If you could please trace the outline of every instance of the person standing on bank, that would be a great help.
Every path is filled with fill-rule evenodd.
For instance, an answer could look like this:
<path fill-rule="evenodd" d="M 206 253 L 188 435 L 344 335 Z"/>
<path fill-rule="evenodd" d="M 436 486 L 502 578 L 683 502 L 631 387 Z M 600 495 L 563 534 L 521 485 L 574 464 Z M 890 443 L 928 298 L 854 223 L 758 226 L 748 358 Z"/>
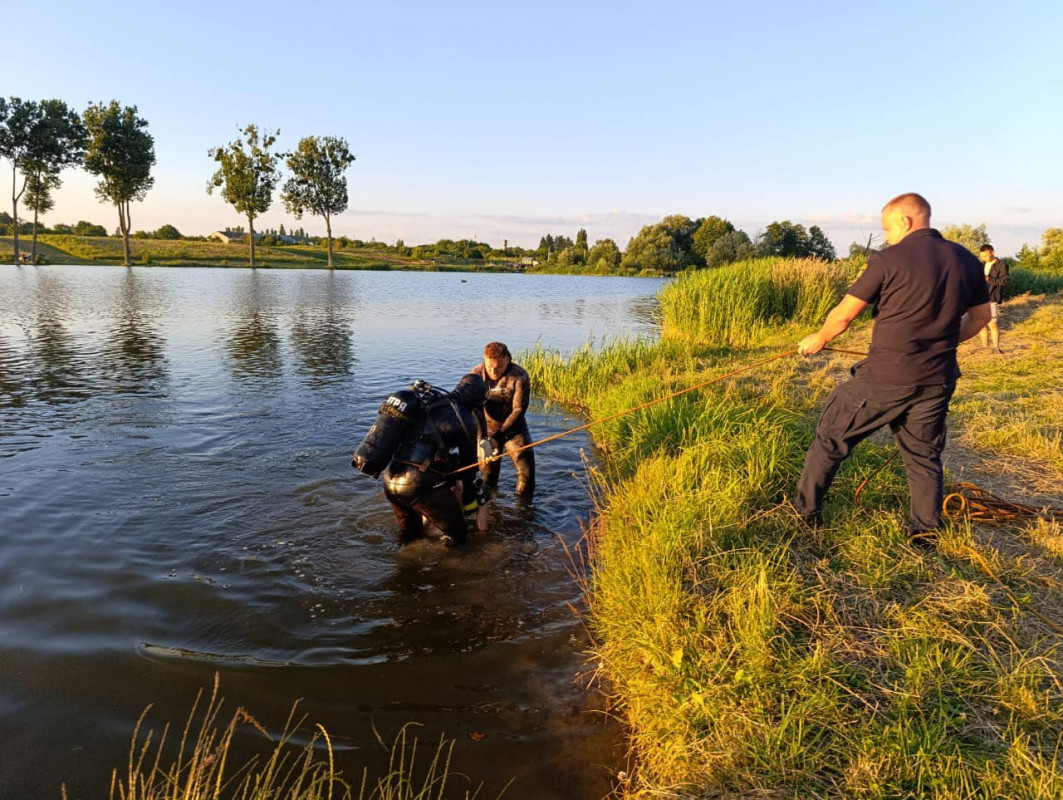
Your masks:
<path fill-rule="evenodd" d="M 524 500 L 531 500 L 535 486 L 535 462 L 533 449 L 515 452 L 532 443 L 526 417 L 530 396 L 530 380 L 527 372 L 513 362 L 509 349 L 502 342 L 491 342 L 484 347 L 483 362 L 470 370 L 484 379 L 488 388 L 487 398 L 484 408 L 488 432 L 495 453 L 506 452 L 513 462 L 517 472 L 516 495 Z M 496 489 L 500 471 L 500 462 L 495 460 L 483 471 L 486 484 L 492 490 Z"/>
<path fill-rule="evenodd" d="M 990 303 L 991 318 L 987 325 L 978 333 L 982 347 L 991 346 L 994 353 L 999 353 L 999 307 L 1002 302 L 1003 292 L 1010 277 L 1006 263 L 995 256 L 994 248 L 990 244 L 985 244 L 980 248 L 979 257 L 984 265 L 984 272 Z"/>
<path fill-rule="evenodd" d="M 960 372 L 955 351 L 959 343 L 975 336 L 990 320 L 989 298 L 981 264 L 967 249 L 944 239 L 930 224 L 931 209 L 924 197 L 910 192 L 891 199 L 882 210 L 882 227 L 889 247 L 870 256 L 867 267 L 829 315 L 819 331 L 800 340 L 797 352 L 807 356 L 817 353 L 846 329 L 866 307 L 873 304 L 875 321 L 868 356 L 851 369 L 852 378 L 835 387 L 824 408 L 798 484 L 795 508 L 808 524 L 819 525 L 826 494 L 839 467 L 855 445 L 887 424 L 892 431 L 905 465 L 910 493 L 909 543 L 932 548 L 943 523 L 941 516 L 944 484 L 941 456 L 946 437 L 946 413 Z"/>

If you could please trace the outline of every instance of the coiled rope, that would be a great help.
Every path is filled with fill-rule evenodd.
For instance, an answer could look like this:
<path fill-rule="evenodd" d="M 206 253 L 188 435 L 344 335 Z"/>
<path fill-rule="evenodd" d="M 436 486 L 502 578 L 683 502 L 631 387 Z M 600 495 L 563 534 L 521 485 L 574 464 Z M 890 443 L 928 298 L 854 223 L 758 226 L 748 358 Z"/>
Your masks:
<path fill-rule="evenodd" d="M 968 518 L 972 521 L 984 523 L 1009 523 L 1042 520 L 1052 522 L 1063 523 L 1063 508 L 1047 506 L 1039 508 L 1005 500 L 969 482 L 960 482 L 949 486 L 950 492 L 943 500 L 943 514 L 950 519 Z"/>

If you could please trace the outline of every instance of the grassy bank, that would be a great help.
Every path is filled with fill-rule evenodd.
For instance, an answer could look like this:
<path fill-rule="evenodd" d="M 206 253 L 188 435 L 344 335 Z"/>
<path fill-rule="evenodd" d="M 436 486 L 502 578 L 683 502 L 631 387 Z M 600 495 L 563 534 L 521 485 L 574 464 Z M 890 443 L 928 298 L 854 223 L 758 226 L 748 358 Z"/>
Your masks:
<path fill-rule="evenodd" d="M 1058 636 L 1017 607 L 983 569 L 980 557 L 1020 600 L 1063 622 L 1063 531 L 1048 522 L 1014 531 L 1007 549 L 968 523 L 952 524 L 935 556 L 926 557 L 906 545 L 907 496 L 904 475 L 889 437 L 877 437 L 859 448 L 836 479 L 824 528 L 812 534 L 801 527 L 781 499 L 794 488 L 820 404 L 854 358 L 837 355 L 779 360 L 757 371 L 591 429 L 604 458 L 595 480 L 600 514 L 591 532 L 586 578 L 599 664 L 629 725 L 635 764 L 626 786 L 634 797 L 1063 797 L 1058 751 L 1063 733 L 1063 687 Z M 523 359 L 539 390 L 598 419 L 794 346 L 843 292 L 855 266 L 761 261 L 682 277 L 662 292 L 664 336 L 659 344 L 640 342 L 585 349 L 567 360 L 541 350 Z M 958 391 L 950 452 L 965 445 L 1023 455 L 1035 446 L 1040 480 L 1063 487 L 1059 415 L 1061 295 L 1016 302 L 1031 312 L 1007 318 L 1003 342 L 1015 355 L 994 360 L 967 343 L 960 353 L 966 376 Z M 1016 283 L 1059 292 L 1063 284 L 1057 277 L 1019 274 Z M 865 320 L 836 344 L 865 349 L 869 328 Z M 859 481 L 881 467 L 857 506 L 852 499 Z"/>
<path fill-rule="evenodd" d="M 167 266 L 247 267 L 249 255 L 247 245 L 190 240 L 130 239 L 132 261 L 138 265 Z M 509 271 L 505 264 L 473 260 L 466 261 L 451 259 L 421 260 L 360 248 L 354 249 L 334 249 L 334 266 L 338 269 L 449 271 Z M 39 237 L 37 250 L 49 264 L 122 264 L 125 257 L 121 238 L 44 234 Z M 325 246 L 301 245 L 274 246 L 256 245 L 256 263 L 259 268 L 327 268 L 327 252 Z M 13 246 L 12 237 L 0 238 L 0 263 L 11 261 Z M 31 239 L 20 236 L 20 251 L 29 252 Z"/>

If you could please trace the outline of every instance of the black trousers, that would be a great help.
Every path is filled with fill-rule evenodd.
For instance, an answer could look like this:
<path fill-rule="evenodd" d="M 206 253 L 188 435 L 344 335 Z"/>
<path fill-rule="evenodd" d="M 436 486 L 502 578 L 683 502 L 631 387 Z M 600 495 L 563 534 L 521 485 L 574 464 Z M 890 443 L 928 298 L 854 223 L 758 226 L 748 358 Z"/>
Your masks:
<path fill-rule="evenodd" d="M 943 526 L 941 513 L 944 490 L 944 481 L 941 456 L 946 440 L 946 417 L 955 384 L 909 386 L 875 383 L 854 374 L 853 378 L 839 385 L 829 397 L 816 430 L 816 438 L 807 452 L 794 506 L 804 516 L 821 513 L 826 494 L 840 465 L 857 444 L 887 424 L 898 445 L 906 470 L 910 495 L 909 531 L 914 532 L 937 530 Z"/>
<path fill-rule="evenodd" d="M 461 503 L 450 485 L 441 485 L 423 494 L 411 496 L 394 494 L 384 490 L 400 528 L 400 533 L 403 541 L 410 541 L 424 537 L 424 517 L 441 532 L 459 544 L 465 541 L 467 534 L 467 527 Z"/>
<path fill-rule="evenodd" d="M 535 487 L 535 458 L 533 448 L 517 453 L 513 452 L 531 443 L 530 433 L 526 428 L 499 440 L 496 435 L 496 440 L 501 448 L 508 454 L 514 465 L 517 473 L 517 479 L 515 493 L 519 496 L 527 499 L 532 497 Z M 492 490 L 496 489 L 501 468 L 501 461 L 497 460 L 490 463 L 488 467 L 482 471 L 485 482 Z"/>

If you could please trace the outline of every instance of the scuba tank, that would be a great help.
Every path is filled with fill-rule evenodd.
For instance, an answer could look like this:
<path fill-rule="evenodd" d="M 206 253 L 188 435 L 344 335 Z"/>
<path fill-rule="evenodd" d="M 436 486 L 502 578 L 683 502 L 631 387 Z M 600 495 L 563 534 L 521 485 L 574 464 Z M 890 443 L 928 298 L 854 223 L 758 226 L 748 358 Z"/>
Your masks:
<path fill-rule="evenodd" d="M 374 478 L 378 477 L 391 460 L 410 428 L 419 421 L 423 412 L 422 403 L 418 393 L 414 390 L 415 384 L 408 390 L 400 390 L 389 395 L 383 402 L 379 409 L 377 418 L 356 450 L 351 463 L 354 468 Z"/>

